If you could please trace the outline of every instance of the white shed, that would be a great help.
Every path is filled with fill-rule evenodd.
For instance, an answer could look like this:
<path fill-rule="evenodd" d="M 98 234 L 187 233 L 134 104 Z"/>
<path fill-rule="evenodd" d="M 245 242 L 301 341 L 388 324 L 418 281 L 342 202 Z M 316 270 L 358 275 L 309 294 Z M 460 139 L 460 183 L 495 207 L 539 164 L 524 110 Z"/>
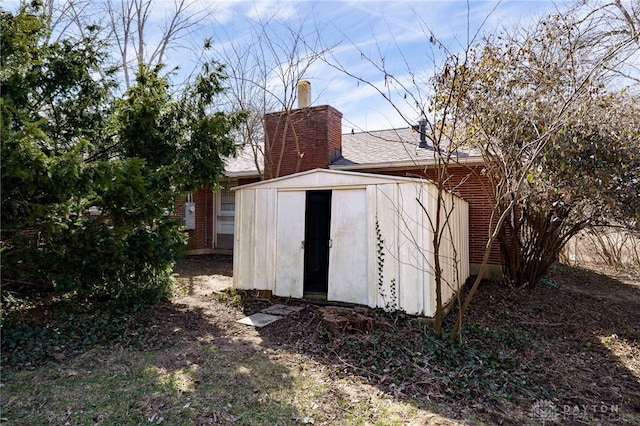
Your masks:
<path fill-rule="evenodd" d="M 437 187 L 427 180 L 371 174 L 318 169 L 242 186 L 236 189 L 234 269 L 234 288 L 268 290 L 277 296 L 297 298 L 314 297 L 375 307 L 399 308 L 411 314 L 434 316 L 436 309 L 432 223 L 435 219 Z M 448 192 L 445 196 L 447 208 L 452 211 L 441 245 L 441 258 L 444 282 L 442 287 L 443 301 L 448 302 L 469 275 L 468 232 L 468 203 L 460 197 Z"/>

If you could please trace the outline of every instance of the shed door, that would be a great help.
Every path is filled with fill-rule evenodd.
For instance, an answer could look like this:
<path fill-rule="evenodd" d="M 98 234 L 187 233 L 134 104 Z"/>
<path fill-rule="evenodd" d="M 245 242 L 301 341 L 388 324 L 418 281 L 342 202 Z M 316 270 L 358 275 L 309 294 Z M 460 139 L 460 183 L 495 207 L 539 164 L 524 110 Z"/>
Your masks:
<path fill-rule="evenodd" d="M 334 190 L 333 195 L 333 207 L 331 229 L 332 247 L 331 251 L 328 299 L 353 303 L 368 304 L 369 299 L 368 260 L 368 247 L 373 246 L 368 240 L 368 222 L 366 189 L 349 189 L 347 190 Z M 389 263 L 394 259 L 388 259 Z"/>
<path fill-rule="evenodd" d="M 278 192 L 276 251 L 276 274 L 275 293 L 277 296 L 303 298 L 303 255 L 304 251 L 301 246 L 305 233 L 304 219 L 305 197 L 305 191 Z"/>
<path fill-rule="evenodd" d="M 329 249 L 330 245 L 331 199 L 331 190 L 323 190 L 321 191 L 307 191 L 306 196 L 305 222 L 304 285 L 304 293 L 307 295 L 326 295 L 328 286 Z"/>

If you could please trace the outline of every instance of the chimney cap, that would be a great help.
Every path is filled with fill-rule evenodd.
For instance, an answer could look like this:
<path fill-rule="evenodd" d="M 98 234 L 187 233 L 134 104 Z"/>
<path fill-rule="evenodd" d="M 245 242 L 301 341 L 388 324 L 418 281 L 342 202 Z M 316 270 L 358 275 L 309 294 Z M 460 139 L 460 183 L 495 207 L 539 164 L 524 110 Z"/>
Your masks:
<path fill-rule="evenodd" d="M 311 82 L 304 80 L 302 80 L 297 83 L 298 93 L 298 108 L 302 109 L 311 106 Z"/>

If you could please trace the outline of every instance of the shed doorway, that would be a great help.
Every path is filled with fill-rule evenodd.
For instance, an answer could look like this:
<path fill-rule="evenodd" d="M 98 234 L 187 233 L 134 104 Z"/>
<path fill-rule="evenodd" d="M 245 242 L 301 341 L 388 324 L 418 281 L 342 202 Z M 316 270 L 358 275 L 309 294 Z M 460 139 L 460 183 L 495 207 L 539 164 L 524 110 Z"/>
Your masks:
<path fill-rule="evenodd" d="M 305 297 L 326 297 L 328 289 L 330 237 L 332 191 L 328 190 L 306 191 L 305 220 L 304 261 L 304 279 L 303 290 Z"/>

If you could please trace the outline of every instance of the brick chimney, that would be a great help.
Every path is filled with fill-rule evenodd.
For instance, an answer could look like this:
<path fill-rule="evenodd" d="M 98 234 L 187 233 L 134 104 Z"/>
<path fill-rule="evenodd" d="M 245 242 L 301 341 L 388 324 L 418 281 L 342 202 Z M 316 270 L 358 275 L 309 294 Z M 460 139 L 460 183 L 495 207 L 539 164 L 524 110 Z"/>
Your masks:
<path fill-rule="evenodd" d="M 265 114 L 265 133 L 264 178 L 268 179 L 292 174 L 317 168 L 328 168 L 330 162 L 341 156 L 342 140 L 342 130 L 341 125 L 342 113 L 329 105 L 311 106 L 274 113 Z M 310 90 L 307 82 L 303 90 Z"/>

